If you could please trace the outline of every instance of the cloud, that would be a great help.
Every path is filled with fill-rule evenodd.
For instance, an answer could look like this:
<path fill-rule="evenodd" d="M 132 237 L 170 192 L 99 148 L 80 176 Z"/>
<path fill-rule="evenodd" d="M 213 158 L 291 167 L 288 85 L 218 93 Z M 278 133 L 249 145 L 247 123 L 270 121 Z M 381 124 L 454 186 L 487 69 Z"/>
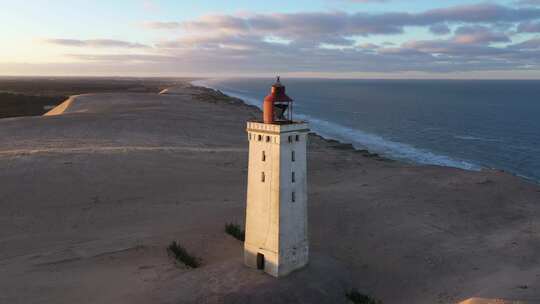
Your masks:
<path fill-rule="evenodd" d="M 529 7 L 521 8 L 515 8 L 486 3 L 429 10 L 421 13 L 411 13 L 393 12 L 374 14 L 360 12 L 351 14 L 342 12 L 274 14 L 257 14 L 245 17 L 226 15 L 211 15 L 202 17 L 198 19 L 181 23 L 181 27 L 187 31 L 203 33 L 219 31 L 229 33 L 247 33 L 270 34 L 290 38 L 296 38 L 307 35 L 316 36 L 332 35 L 353 36 L 365 36 L 373 34 L 398 34 L 403 33 L 404 27 L 413 26 L 438 26 L 442 24 L 459 23 L 489 23 L 522 22 L 540 18 L 540 8 Z"/>
<path fill-rule="evenodd" d="M 422 23 L 459 22 L 477 23 L 482 22 L 489 22 L 493 23 L 498 22 L 512 22 L 540 18 L 540 9 L 534 8 L 513 8 L 495 4 L 483 3 L 485 4 L 464 5 L 438 9 L 434 9 L 417 15 L 417 19 Z"/>
<path fill-rule="evenodd" d="M 372 49 L 370 50 L 378 49 L 381 47 L 377 45 L 372 43 L 362 43 L 356 46 L 363 49 Z"/>
<path fill-rule="evenodd" d="M 144 44 L 127 42 L 127 41 L 108 39 L 92 39 L 88 40 L 70 39 L 46 39 L 44 42 L 57 45 L 69 47 L 78 47 L 101 48 L 149 48 L 150 46 Z"/>
<path fill-rule="evenodd" d="M 520 0 L 515 2 L 517 3 L 515 4 L 526 6 L 540 6 L 540 0 Z"/>
<path fill-rule="evenodd" d="M 103 63 L 114 65 L 140 66 L 144 70 L 154 70 L 210 73 L 218 71 L 239 73 L 278 72 L 348 73 L 365 72 L 387 73 L 415 72 L 441 73 L 504 70 L 540 70 L 540 37 L 521 42 L 524 36 L 518 32 L 532 32 L 540 20 L 540 7 L 514 7 L 483 3 L 473 5 L 455 6 L 416 13 L 400 12 L 371 13 L 323 12 L 278 13 L 231 15 L 209 15 L 182 22 L 147 22 L 143 25 L 149 29 L 174 31 L 167 32 L 169 39 L 156 42 L 153 47 L 130 42 L 110 40 L 79 40 L 55 39 L 48 42 L 60 45 L 95 48 L 100 47 L 144 48 L 140 54 L 116 54 L 95 54 L 90 50 L 85 54 L 70 54 L 69 58 L 82 62 Z M 419 27 L 429 30 L 433 38 L 429 39 L 404 41 L 403 36 L 392 42 L 392 36 L 406 33 L 409 27 Z M 383 41 L 375 43 L 369 40 L 370 35 L 387 35 Z M 520 43 L 512 43 L 513 34 L 518 36 Z"/>
<path fill-rule="evenodd" d="M 458 40 L 459 33 L 447 39 L 409 41 L 398 46 L 382 45 L 363 43 L 347 48 L 336 49 L 320 48 L 299 48 L 294 43 L 288 44 L 270 43 L 248 37 L 229 37 L 221 41 L 218 37 L 207 39 L 198 38 L 190 42 L 199 45 L 204 44 L 204 48 L 194 48 L 190 47 L 162 49 L 162 55 L 128 55 L 124 57 L 120 55 L 76 55 L 79 60 L 104 61 L 114 63 L 130 62 L 169 70 L 174 67 L 184 72 L 212 73 L 222 71 L 249 73 L 266 72 L 320 72 L 344 73 L 351 72 L 378 72 L 382 73 L 415 72 L 442 73 L 497 70 L 528 70 L 540 68 L 540 39 L 534 39 L 518 44 L 512 44 L 507 47 L 495 47 L 483 44 L 486 39 L 478 39 L 465 42 Z M 461 33 L 477 33 L 482 31 L 478 29 L 462 29 Z"/>
<path fill-rule="evenodd" d="M 517 31 L 521 33 L 540 33 L 540 22 L 525 22 L 518 25 Z"/>
<path fill-rule="evenodd" d="M 182 27 L 181 23 L 177 22 L 144 22 L 143 25 L 145 28 L 152 29 L 178 29 Z"/>
<path fill-rule="evenodd" d="M 539 38 L 535 38 L 527 40 L 523 42 L 519 43 L 509 46 L 510 49 L 525 50 L 540 51 L 540 36 Z"/>
<path fill-rule="evenodd" d="M 83 61 L 109 62 L 117 63 L 120 62 L 124 63 L 129 62 L 142 62 L 146 63 L 153 62 L 170 62 L 175 60 L 178 58 L 171 56 L 156 55 L 142 54 L 66 54 L 66 58 L 67 57 Z"/>
<path fill-rule="evenodd" d="M 145 27 L 153 29 L 177 29 L 192 36 L 250 36 L 260 40 L 266 37 L 273 37 L 284 40 L 293 41 L 297 46 L 312 47 L 323 45 L 348 46 L 354 45 L 354 37 L 366 37 L 372 35 L 397 35 L 405 33 L 407 27 L 428 27 L 431 32 L 437 35 L 445 35 L 451 32 L 449 25 L 458 24 L 490 24 L 497 27 L 503 27 L 516 22 L 529 22 L 540 18 L 540 8 L 529 7 L 519 8 L 486 3 L 482 4 L 456 6 L 445 8 L 428 10 L 420 13 L 390 12 L 373 14 L 364 12 L 354 13 L 339 12 L 281 13 L 234 15 L 209 15 L 183 22 L 147 22 Z M 503 42 L 505 38 L 501 35 L 496 40 Z M 175 44 L 181 47 L 179 41 L 167 44 Z M 473 36 L 469 39 L 481 39 Z"/>
<path fill-rule="evenodd" d="M 464 26 L 458 28 L 455 33 L 454 41 L 461 44 L 477 44 L 482 43 L 505 42 L 509 42 L 510 38 L 506 34 L 499 32 L 493 32 L 490 28 L 483 26 Z"/>
<path fill-rule="evenodd" d="M 437 24 L 430 26 L 429 31 L 434 34 L 437 35 L 445 35 L 450 33 L 451 31 L 449 27 L 445 24 Z"/>

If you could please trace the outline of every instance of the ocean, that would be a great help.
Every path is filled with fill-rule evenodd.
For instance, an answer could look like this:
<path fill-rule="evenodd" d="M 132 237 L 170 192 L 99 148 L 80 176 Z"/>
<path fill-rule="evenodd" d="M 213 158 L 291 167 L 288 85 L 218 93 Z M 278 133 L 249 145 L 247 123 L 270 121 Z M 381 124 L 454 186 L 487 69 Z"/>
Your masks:
<path fill-rule="evenodd" d="M 491 168 L 503 170 L 536 181 L 540 181 L 540 81 L 505 80 L 355 80 L 281 78 L 287 89 L 287 94 L 294 99 L 294 118 L 301 120 L 308 120 L 313 131 L 325 137 L 352 144 L 358 148 L 365 148 L 394 159 L 422 164 L 434 164 L 472 170 Z M 209 79 L 197 81 L 193 84 L 220 90 L 225 94 L 243 99 L 247 103 L 261 107 L 264 96 L 268 94 L 274 79 L 231 78 L 227 79 Z"/>

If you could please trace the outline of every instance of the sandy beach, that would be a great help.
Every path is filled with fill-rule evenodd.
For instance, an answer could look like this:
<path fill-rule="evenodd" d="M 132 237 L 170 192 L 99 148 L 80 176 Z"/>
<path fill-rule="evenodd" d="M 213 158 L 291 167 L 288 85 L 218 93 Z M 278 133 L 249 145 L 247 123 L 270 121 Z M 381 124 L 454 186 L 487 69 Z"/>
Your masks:
<path fill-rule="evenodd" d="M 471 298 L 505 299 L 522 303 L 540 303 L 540 186 L 510 174 L 495 170 L 472 171 L 436 166 L 422 166 L 394 161 L 311 135 L 308 155 L 309 193 L 309 228 L 312 257 L 308 267 L 279 280 L 242 266 L 242 243 L 223 233 L 225 222 L 244 222 L 247 160 L 246 120 L 260 117 L 259 110 L 216 92 L 186 83 L 159 93 L 100 93 L 74 96 L 48 116 L 0 119 L 0 303 L 346 303 L 345 291 L 356 288 L 387 303 L 458 303 Z M 202 268 L 192 269 L 176 266 L 167 255 L 166 246 L 176 239 L 202 260 Z"/>

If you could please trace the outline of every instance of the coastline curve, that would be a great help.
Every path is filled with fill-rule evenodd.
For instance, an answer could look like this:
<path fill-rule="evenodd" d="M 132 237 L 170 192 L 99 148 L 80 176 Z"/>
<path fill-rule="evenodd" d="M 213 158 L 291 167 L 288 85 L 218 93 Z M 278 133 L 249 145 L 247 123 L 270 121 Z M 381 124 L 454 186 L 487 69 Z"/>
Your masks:
<path fill-rule="evenodd" d="M 74 95 L 72 96 L 71 96 L 66 100 L 43 115 L 44 116 L 52 116 L 61 115 L 65 113 L 79 95 Z"/>

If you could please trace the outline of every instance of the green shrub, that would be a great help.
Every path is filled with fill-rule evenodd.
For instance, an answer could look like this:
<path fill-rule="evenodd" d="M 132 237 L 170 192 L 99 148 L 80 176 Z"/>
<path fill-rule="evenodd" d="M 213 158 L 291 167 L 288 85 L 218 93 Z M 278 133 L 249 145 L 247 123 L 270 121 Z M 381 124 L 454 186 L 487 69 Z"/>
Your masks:
<path fill-rule="evenodd" d="M 173 257 L 176 261 L 184 264 L 189 267 L 194 268 L 196 268 L 200 266 L 200 264 L 199 259 L 189 254 L 178 242 L 174 241 L 167 247 L 168 254 Z"/>
<path fill-rule="evenodd" d="M 350 291 L 346 293 L 346 296 L 348 300 L 355 304 L 382 304 L 382 301 L 376 299 L 370 296 L 361 293 L 356 289 L 351 289 Z"/>
<path fill-rule="evenodd" d="M 245 241 L 245 231 L 241 229 L 240 225 L 233 223 L 227 223 L 225 226 L 225 232 L 228 234 L 241 241 Z"/>

